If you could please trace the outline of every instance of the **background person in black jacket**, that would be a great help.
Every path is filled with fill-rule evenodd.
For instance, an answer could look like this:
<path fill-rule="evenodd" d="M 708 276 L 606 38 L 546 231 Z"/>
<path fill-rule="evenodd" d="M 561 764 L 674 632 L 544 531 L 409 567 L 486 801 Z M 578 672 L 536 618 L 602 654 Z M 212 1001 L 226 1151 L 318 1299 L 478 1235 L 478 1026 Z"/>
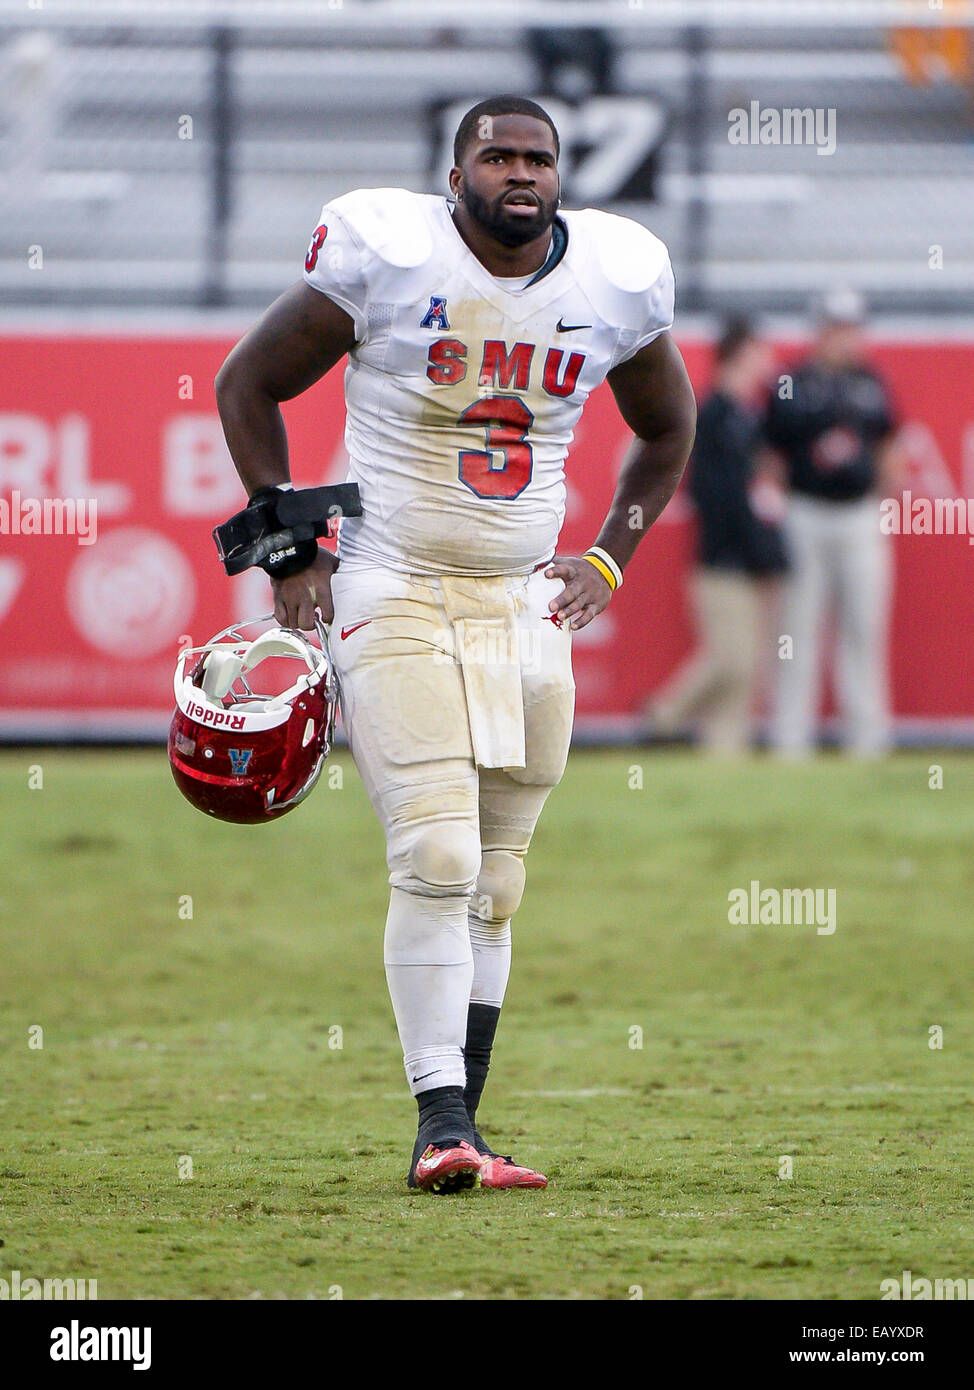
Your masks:
<path fill-rule="evenodd" d="M 895 421 L 888 393 L 880 377 L 865 361 L 864 304 L 857 292 L 839 289 L 826 296 L 817 310 L 818 332 L 810 354 L 772 393 L 766 421 L 767 438 L 784 458 L 790 491 L 785 529 L 792 567 L 782 600 L 781 633 L 791 639 L 793 652 L 778 663 L 779 676 L 772 736 L 775 749 L 784 756 L 803 756 L 813 749 L 816 732 L 821 669 L 820 648 L 825 616 L 834 615 L 836 634 L 836 694 L 842 717 L 842 742 L 847 751 L 864 757 L 884 752 L 889 738 L 886 644 L 891 574 L 889 540 L 879 532 L 878 490 L 897 489 L 902 460 L 893 442 Z"/>
<path fill-rule="evenodd" d="M 695 724 L 705 747 L 714 752 L 738 753 L 749 744 L 751 707 L 760 666 L 772 580 L 786 568 L 781 533 L 764 502 L 774 495 L 769 483 L 759 482 L 758 462 L 763 439 L 758 404 L 767 389 L 773 363 L 771 351 L 745 320 L 733 320 L 726 325 L 716 345 L 716 366 L 712 390 L 700 407 L 689 476 L 689 489 L 698 517 L 698 558 L 690 584 L 700 643 L 697 653 L 647 709 L 650 731 L 663 737 Z"/>

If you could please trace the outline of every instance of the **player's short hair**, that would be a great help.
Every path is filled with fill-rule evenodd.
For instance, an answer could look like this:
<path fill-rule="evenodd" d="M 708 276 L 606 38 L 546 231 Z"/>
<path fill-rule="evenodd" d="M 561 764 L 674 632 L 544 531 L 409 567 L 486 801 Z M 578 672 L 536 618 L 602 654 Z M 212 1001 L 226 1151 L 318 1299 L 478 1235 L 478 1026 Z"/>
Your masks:
<path fill-rule="evenodd" d="M 456 132 L 453 150 L 454 164 L 459 166 L 468 145 L 474 138 L 481 138 L 479 124 L 481 117 L 507 115 L 527 115 L 543 122 L 551 129 L 554 140 L 556 159 L 560 154 L 560 142 L 557 130 L 551 117 L 540 105 L 527 98 L 509 94 L 488 98 L 476 104 L 462 118 Z"/>
<path fill-rule="evenodd" d="M 722 365 L 733 359 L 744 346 L 757 339 L 758 334 L 753 322 L 741 315 L 725 320 L 714 348 L 717 363 Z"/>

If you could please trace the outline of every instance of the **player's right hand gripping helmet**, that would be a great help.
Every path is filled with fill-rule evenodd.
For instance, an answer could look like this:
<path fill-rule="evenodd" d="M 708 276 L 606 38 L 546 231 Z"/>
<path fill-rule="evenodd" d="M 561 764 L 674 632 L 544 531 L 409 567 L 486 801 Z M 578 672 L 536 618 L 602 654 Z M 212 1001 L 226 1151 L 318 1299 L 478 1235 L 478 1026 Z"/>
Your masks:
<path fill-rule="evenodd" d="M 184 649 L 177 662 L 174 683 L 177 707 L 170 728 L 168 751 L 173 777 L 185 797 L 198 809 L 221 820 L 239 823 L 260 823 L 280 817 L 298 805 L 315 786 L 329 751 L 337 700 L 324 627 L 317 623 L 319 647 L 300 631 L 273 626 L 248 641 L 244 631 L 273 621 L 268 617 L 227 627 L 202 647 Z M 281 685 L 280 658 L 298 669 L 285 669 L 290 683 L 276 695 L 253 690 L 256 669 L 266 662 Z"/>

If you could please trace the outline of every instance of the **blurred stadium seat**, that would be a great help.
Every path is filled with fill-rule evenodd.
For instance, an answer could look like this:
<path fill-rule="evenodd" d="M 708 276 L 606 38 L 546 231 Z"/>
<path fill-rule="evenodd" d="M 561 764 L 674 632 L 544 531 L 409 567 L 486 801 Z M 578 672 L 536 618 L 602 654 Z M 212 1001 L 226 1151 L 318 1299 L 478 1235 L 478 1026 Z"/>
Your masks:
<path fill-rule="evenodd" d="M 941 24 L 953 11 L 886 5 L 883 14 L 921 15 L 925 28 L 877 24 L 875 3 L 678 4 L 488 6 L 497 19 L 453 5 L 438 24 L 431 4 L 212 5 L 23 7 L 1 21 L 0 286 L 8 303 L 263 303 L 286 282 L 322 201 L 353 186 L 399 184 L 419 190 L 439 187 L 434 110 L 441 104 L 471 102 L 496 86 L 535 92 L 540 70 L 528 23 L 597 25 L 612 54 L 613 96 L 649 102 L 660 117 L 652 200 L 612 186 L 607 147 L 620 127 L 599 118 L 605 142 L 584 131 L 567 145 L 566 201 L 600 162 L 601 203 L 649 222 L 673 249 L 685 307 L 802 308 L 810 290 L 839 280 L 868 290 L 877 309 L 955 309 L 971 282 L 974 253 L 970 30 Z M 809 147 L 731 145 L 727 112 L 754 100 L 766 107 L 837 109 L 837 149 L 825 158 Z M 26 244 L 43 244 L 51 273 L 34 278 L 23 268 Z M 951 252 L 933 284 L 927 267 L 928 247 L 949 240 Z"/>

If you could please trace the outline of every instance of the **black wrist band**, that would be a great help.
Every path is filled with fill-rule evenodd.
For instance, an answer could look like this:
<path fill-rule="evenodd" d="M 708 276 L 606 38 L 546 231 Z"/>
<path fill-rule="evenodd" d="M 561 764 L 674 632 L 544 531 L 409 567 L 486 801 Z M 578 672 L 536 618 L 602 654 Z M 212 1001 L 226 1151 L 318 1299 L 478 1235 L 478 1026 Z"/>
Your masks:
<path fill-rule="evenodd" d="M 307 541 L 291 543 L 280 550 L 272 552 L 259 566 L 274 579 L 283 579 L 298 573 L 307 568 L 317 557 L 319 548 L 316 538 Z"/>
<path fill-rule="evenodd" d="M 318 555 L 317 537 L 327 535 L 331 524 L 337 517 L 363 515 L 357 483 L 344 483 L 298 491 L 267 487 L 256 489 L 245 509 L 214 530 L 213 534 L 219 555 L 228 575 L 235 575 L 252 566 L 260 567 L 274 578 L 285 578 L 308 567 Z"/>

